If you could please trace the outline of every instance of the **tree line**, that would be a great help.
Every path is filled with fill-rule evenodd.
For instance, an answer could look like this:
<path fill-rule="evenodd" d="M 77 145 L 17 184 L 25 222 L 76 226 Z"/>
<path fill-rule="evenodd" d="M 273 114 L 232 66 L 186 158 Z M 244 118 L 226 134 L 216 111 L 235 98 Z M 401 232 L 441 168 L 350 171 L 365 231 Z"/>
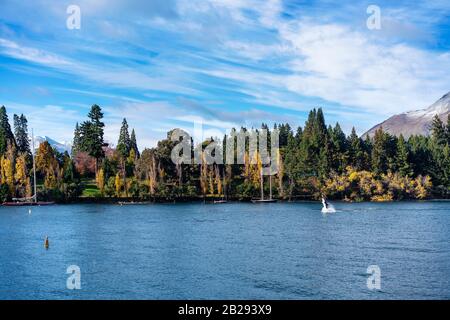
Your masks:
<path fill-rule="evenodd" d="M 321 108 L 311 110 L 304 126 L 294 129 L 288 124 L 276 124 L 270 129 L 267 124 L 262 124 L 260 128 L 279 132 L 279 149 L 269 151 L 276 154 L 279 170 L 271 178 L 271 184 L 261 175 L 262 161 L 253 161 L 247 146 L 243 164 L 208 164 L 202 160 L 200 164 L 189 163 L 178 164 L 171 161 L 171 152 L 178 142 L 171 139 L 171 132 L 154 147 L 139 151 L 134 128 L 130 133 L 127 119 L 123 120 L 115 149 L 104 141 L 104 115 L 99 105 L 93 105 L 84 122 L 76 124 L 71 153 L 60 153 L 46 141 L 40 144 L 35 154 L 39 200 L 75 201 L 81 197 L 118 199 L 123 198 L 160 201 L 223 198 L 243 200 L 259 197 L 261 179 L 265 179 L 264 190 L 268 195 L 271 185 L 274 198 L 287 200 L 300 199 L 318 199 L 323 193 L 330 198 L 352 201 L 386 201 L 406 199 L 424 199 L 450 196 L 450 117 L 445 124 L 437 116 L 433 119 L 430 136 L 415 135 L 408 138 L 393 136 L 379 128 L 372 137 L 359 137 L 354 128 L 347 137 L 338 123 L 327 126 Z M 29 139 L 27 120 L 24 115 L 13 115 L 13 131 L 10 126 L 5 106 L 0 108 L 0 201 L 6 201 L 16 197 L 32 197 L 32 156 Z M 220 141 L 215 137 L 206 140 L 196 147 L 202 152 L 209 144 Z M 257 128 L 240 127 L 239 132 L 258 132 Z M 234 130 L 220 139 L 223 143 L 238 130 Z"/>

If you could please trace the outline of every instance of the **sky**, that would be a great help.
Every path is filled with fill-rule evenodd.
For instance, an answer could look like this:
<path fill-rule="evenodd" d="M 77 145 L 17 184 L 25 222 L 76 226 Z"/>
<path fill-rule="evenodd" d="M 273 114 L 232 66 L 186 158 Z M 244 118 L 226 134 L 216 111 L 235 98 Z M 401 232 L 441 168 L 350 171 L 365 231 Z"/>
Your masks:
<path fill-rule="evenodd" d="M 263 122 L 269 124 L 287 122 L 293 127 L 303 126 L 310 109 L 322 107 L 328 124 L 339 123 L 347 134 L 354 125 L 359 135 L 395 113 L 425 108 L 450 91 L 450 1 L 398 1 L 210 0 L 69 0 L 40 0 L 28 1 L 0 0 L 0 105 L 5 105 L 11 121 L 13 113 L 25 114 L 36 135 L 46 135 L 58 141 L 72 141 L 75 123 L 84 121 L 92 104 L 101 105 L 105 115 L 105 140 L 115 145 L 122 120 L 126 116 L 130 127 L 135 129 L 140 148 L 153 147 L 170 129 L 178 127 L 192 132 L 195 123 L 202 124 L 205 136 L 219 136 L 233 127 L 258 127 Z M 80 9 L 80 29 L 68 29 L 68 5 L 77 5 Z M 380 7 L 380 29 L 368 28 L 367 21 L 373 14 L 367 10 L 371 4 Z"/>

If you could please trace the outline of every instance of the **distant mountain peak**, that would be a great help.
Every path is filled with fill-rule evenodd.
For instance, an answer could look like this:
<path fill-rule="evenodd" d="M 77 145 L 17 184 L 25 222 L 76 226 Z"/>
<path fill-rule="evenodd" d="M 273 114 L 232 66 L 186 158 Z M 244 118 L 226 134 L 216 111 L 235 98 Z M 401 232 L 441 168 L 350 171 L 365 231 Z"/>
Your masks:
<path fill-rule="evenodd" d="M 34 139 L 35 145 L 35 149 L 37 149 L 42 142 L 46 141 L 54 148 L 58 151 L 58 152 L 63 153 L 66 151 L 70 153 L 71 149 L 71 144 L 69 143 L 63 142 L 59 142 L 52 138 L 48 136 L 35 136 Z"/>
<path fill-rule="evenodd" d="M 447 122 L 447 118 L 450 113 L 450 91 L 438 100 L 427 108 L 426 109 L 411 111 L 395 115 L 389 118 L 383 122 L 375 126 L 365 133 L 364 136 L 368 135 L 373 136 L 376 130 L 381 126 L 383 130 L 391 134 L 399 136 L 401 134 L 407 138 L 412 135 L 429 135 L 432 120 L 437 114 L 443 122 Z"/>

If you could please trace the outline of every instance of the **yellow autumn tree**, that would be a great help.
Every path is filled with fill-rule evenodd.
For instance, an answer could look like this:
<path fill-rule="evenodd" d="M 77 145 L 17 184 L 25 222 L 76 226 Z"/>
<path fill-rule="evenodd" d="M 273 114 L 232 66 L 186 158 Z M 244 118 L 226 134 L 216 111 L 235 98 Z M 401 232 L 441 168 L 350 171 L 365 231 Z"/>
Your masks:
<path fill-rule="evenodd" d="M 15 177 L 15 183 L 17 191 L 20 195 L 24 195 L 28 192 L 26 190 L 29 180 L 27 176 L 26 160 L 26 156 L 23 154 L 16 159 L 15 172 L 14 179 Z"/>
<path fill-rule="evenodd" d="M 44 185 L 46 189 L 53 189 L 57 187 L 57 177 L 54 170 L 48 170 L 44 180 Z"/>
<path fill-rule="evenodd" d="M 278 178 L 278 193 L 280 198 L 284 198 L 284 186 L 283 182 L 284 176 L 284 165 L 280 150 L 279 148 L 277 149 L 276 150 L 276 156 L 278 168 L 278 174 L 277 172 Z"/>
<path fill-rule="evenodd" d="M 208 172 L 208 182 L 209 190 L 209 194 L 214 194 L 214 176 L 214 171 L 211 169 L 209 169 Z"/>
<path fill-rule="evenodd" d="M 203 195 L 205 196 L 207 192 L 208 186 L 208 167 L 206 163 L 206 160 L 204 152 L 201 152 L 201 161 L 200 180 L 200 184 L 202 192 Z"/>
<path fill-rule="evenodd" d="M 61 172 L 54 150 L 48 142 L 44 140 L 39 146 L 36 156 L 36 167 L 39 172 L 44 175 L 44 186 L 48 189 L 52 189 L 56 188 L 61 177 Z"/>
<path fill-rule="evenodd" d="M 98 172 L 96 178 L 97 186 L 102 194 L 103 194 L 105 185 L 105 180 L 104 171 L 102 167 Z"/>
<path fill-rule="evenodd" d="M 122 182 L 122 180 L 118 172 L 115 177 L 115 186 L 116 196 L 119 197 L 121 196 Z"/>
<path fill-rule="evenodd" d="M 424 177 L 420 175 L 415 179 L 415 195 L 417 199 L 421 199 L 422 200 L 428 198 L 430 195 L 430 191 L 432 187 L 431 177 L 427 176 Z"/>
<path fill-rule="evenodd" d="M 136 153 L 134 149 L 131 149 L 129 155 L 127 159 L 127 162 L 130 164 L 134 164 L 136 159 Z"/>
<path fill-rule="evenodd" d="M 262 169 L 262 161 L 260 155 L 258 151 L 255 151 L 253 154 L 250 169 L 250 176 L 251 180 L 255 187 L 259 187 L 261 179 Z"/>
<path fill-rule="evenodd" d="M 14 191 L 14 171 L 13 164 L 11 160 L 3 156 L 1 160 L 1 164 L 2 174 L 1 173 L 2 178 L 2 182 L 7 184 L 12 194 Z"/>
<path fill-rule="evenodd" d="M 249 152 L 247 151 L 245 151 L 244 154 L 244 170 L 243 174 L 245 178 L 246 182 L 247 181 L 251 180 L 251 168 Z"/>
<path fill-rule="evenodd" d="M 220 174 L 219 168 L 220 167 L 216 166 L 215 175 L 215 183 L 217 187 L 217 192 L 219 196 L 222 195 L 223 190 L 222 181 Z"/>
<path fill-rule="evenodd" d="M 32 189 L 31 180 L 29 176 L 27 179 L 27 182 L 25 188 L 25 195 L 26 197 L 30 197 L 34 194 L 31 193 L 33 193 Z"/>
<path fill-rule="evenodd" d="M 150 193 L 153 196 L 155 193 L 155 191 L 157 183 L 157 176 L 156 163 L 154 154 L 152 154 L 151 161 L 147 175 L 148 182 Z"/>

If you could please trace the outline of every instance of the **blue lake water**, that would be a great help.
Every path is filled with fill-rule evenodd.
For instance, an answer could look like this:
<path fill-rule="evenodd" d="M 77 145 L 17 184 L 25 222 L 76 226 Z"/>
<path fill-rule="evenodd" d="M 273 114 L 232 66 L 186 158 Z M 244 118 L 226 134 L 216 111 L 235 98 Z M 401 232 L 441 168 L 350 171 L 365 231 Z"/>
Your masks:
<path fill-rule="evenodd" d="M 335 203 L 337 213 L 324 215 L 320 212 L 321 205 L 317 203 L 287 203 L 265 204 L 233 203 L 216 205 L 208 204 L 165 204 L 128 206 L 106 205 L 60 205 L 32 208 L 31 215 L 26 207 L 0 207 L 0 299 L 433 299 L 450 299 L 450 202 L 401 202 L 397 203 Z M 78 265 L 81 271 L 81 290 L 68 290 L 66 268 L 71 265 Z M 381 290 L 368 290 L 367 285 L 367 269 L 369 265 L 378 265 L 381 271 Z M 45 250 L 42 239 L 49 235 L 50 248 Z"/>

